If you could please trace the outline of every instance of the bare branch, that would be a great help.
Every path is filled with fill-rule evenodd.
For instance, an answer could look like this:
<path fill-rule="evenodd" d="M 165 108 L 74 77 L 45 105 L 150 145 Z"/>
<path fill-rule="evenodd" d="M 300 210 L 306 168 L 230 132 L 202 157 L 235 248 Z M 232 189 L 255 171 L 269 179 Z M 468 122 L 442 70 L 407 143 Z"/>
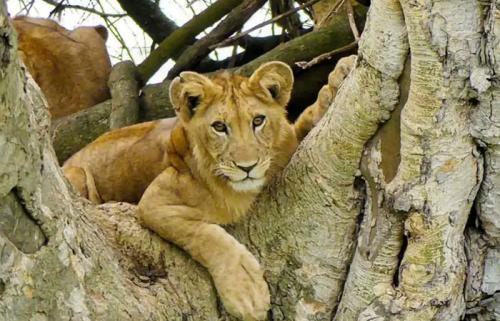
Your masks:
<path fill-rule="evenodd" d="M 302 29 L 302 25 L 299 14 L 296 12 L 283 19 L 282 19 L 277 23 L 283 28 L 284 28 L 291 37 L 294 38 L 300 35 L 300 30 Z M 277 16 L 294 8 L 294 0 L 270 0 L 269 3 L 271 11 L 273 17 Z"/>
<path fill-rule="evenodd" d="M 356 41 L 359 40 L 360 34 L 359 30 L 357 28 L 354 18 L 354 14 L 352 4 L 350 1 L 346 1 L 345 3 L 347 11 L 348 18 L 351 29 L 353 33 L 353 35 Z"/>
<path fill-rule="evenodd" d="M 275 22 L 295 13 L 296 12 L 312 5 L 321 0 L 311 0 L 306 3 L 288 11 L 276 16 L 253 27 L 247 30 L 236 36 L 230 38 L 217 44 L 210 47 L 211 50 L 218 48 L 226 46 L 234 41 L 242 38 L 250 33 L 267 25 Z"/>
<path fill-rule="evenodd" d="M 99 11 L 92 8 L 87 7 L 80 5 L 78 5 L 64 4 L 63 1 L 59 2 L 52 0 L 43 0 L 44 2 L 53 6 L 54 6 L 54 8 L 50 13 L 49 15 L 52 16 L 56 14 L 61 12 L 66 9 L 73 9 L 82 11 L 97 15 L 104 18 L 121 18 L 126 16 L 126 14 L 104 13 L 106 12 Z"/>
<path fill-rule="evenodd" d="M 355 40 L 355 41 L 345 46 L 338 48 L 326 53 L 324 53 L 316 57 L 310 61 L 309 62 L 301 61 L 295 63 L 297 66 L 303 69 L 307 69 L 313 66 L 330 59 L 335 55 L 339 54 L 340 53 L 346 52 L 356 48 L 358 44 L 358 40 Z"/>
<path fill-rule="evenodd" d="M 120 43 L 122 45 L 122 49 L 126 52 L 129 58 L 133 61 L 133 56 L 131 52 L 117 27 L 114 25 L 117 20 L 113 21 L 111 21 L 109 17 L 103 17 L 103 19 L 108 29 L 115 37 Z M 99 1 L 97 3 L 101 10 L 105 10 L 104 9 Z"/>
<path fill-rule="evenodd" d="M 35 1 L 33 0 L 28 1 L 30 2 L 25 2 L 24 0 L 20 0 L 21 5 L 22 3 L 22 9 L 18 12 L 22 12 L 25 11 L 27 16 L 30 12 L 32 7 L 33 7 Z"/>

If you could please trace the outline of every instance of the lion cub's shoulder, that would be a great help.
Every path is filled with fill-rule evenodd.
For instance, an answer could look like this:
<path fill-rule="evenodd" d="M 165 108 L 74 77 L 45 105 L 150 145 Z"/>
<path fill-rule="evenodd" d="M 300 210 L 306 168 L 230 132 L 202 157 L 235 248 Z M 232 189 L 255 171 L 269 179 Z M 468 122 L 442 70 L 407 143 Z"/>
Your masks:
<path fill-rule="evenodd" d="M 13 24 L 18 34 L 18 45 L 20 56 L 28 70 L 42 90 L 47 99 L 52 117 L 56 118 L 64 116 L 92 106 L 109 98 L 109 91 L 107 85 L 111 65 L 105 44 L 107 37 L 107 31 L 103 26 L 85 27 L 80 27 L 70 30 L 63 27 L 53 20 L 23 16 L 13 18 Z"/>

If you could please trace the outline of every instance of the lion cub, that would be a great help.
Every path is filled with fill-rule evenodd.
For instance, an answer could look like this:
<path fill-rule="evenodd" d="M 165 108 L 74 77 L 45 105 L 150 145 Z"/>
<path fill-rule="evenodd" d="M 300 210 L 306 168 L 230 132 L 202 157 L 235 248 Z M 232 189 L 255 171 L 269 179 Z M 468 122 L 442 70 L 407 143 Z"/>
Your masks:
<path fill-rule="evenodd" d="M 234 223 L 247 212 L 256 197 L 273 175 L 285 166 L 296 149 L 298 142 L 297 134 L 302 138 L 323 115 L 333 95 L 315 103 L 300 116 L 295 126 L 289 123 L 286 117 L 286 106 L 290 98 L 294 74 L 286 64 L 279 62 L 271 62 L 263 65 L 248 79 L 227 74 L 211 79 L 193 72 L 184 72 L 171 83 L 170 96 L 180 121 L 171 137 L 167 150 L 170 164 L 148 187 L 139 203 L 139 215 L 144 225 L 186 250 L 196 260 L 208 269 L 226 309 L 232 314 L 244 320 L 264 320 L 270 305 L 269 291 L 258 262 L 248 250 L 218 224 Z"/>
<path fill-rule="evenodd" d="M 47 100 L 52 118 L 62 117 L 92 106 L 105 100 L 110 97 L 107 82 L 111 68 L 110 60 L 106 48 L 107 30 L 104 26 L 88 27 L 79 27 L 71 31 L 64 28 L 52 20 L 48 19 L 19 16 L 13 19 L 13 23 L 18 35 L 18 45 L 21 57 L 28 70 L 42 90 Z"/>
<path fill-rule="evenodd" d="M 65 174 L 80 193 L 97 203 L 109 200 L 132 200 L 139 197 L 145 191 L 138 205 L 138 214 L 142 223 L 165 239 L 178 245 L 209 270 L 222 301 L 230 313 L 244 320 L 264 320 L 270 304 L 269 290 L 258 262 L 248 250 L 219 225 L 232 223 L 244 216 L 259 193 L 274 175 L 287 164 L 298 143 L 321 118 L 334 98 L 338 88 L 354 63 L 354 56 L 340 61 L 319 94 L 316 102 L 304 111 L 293 126 L 286 118 L 286 106 L 290 98 L 293 82 L 293 73 L 287 65 L 281 62 L 269 62 L 257 69 L 249 79 L 224 72 L 210 78 L 194 72 L 184 72 L 170 84 L 170 97 L 179 120 L 163 120 L 127 127 L 105 134 L 69 159 L 64 166 Z M 147 182 L 158 175 L 146 189 Z"/>

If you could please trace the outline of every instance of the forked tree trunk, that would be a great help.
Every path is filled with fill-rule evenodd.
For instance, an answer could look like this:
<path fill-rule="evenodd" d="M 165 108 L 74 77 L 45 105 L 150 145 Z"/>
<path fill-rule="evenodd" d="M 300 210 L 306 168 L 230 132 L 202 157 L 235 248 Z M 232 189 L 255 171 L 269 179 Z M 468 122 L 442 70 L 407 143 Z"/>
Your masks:
<path fill-rule="evenodd" d="M 465 315 L 468 320 L 500 320 L 500 86 L 495 77 L 499 74 L 500 48 L 497 43 L 500 26 L 497 0 L 373 0 L 360 46 L 358 64 L 346 81 L 326 117 L 306 139 L 282 175 L 262 195 L 245 221 L 229 229 L 262 261 L 272 295 L 272 320 L 458 320 Z M 97 208 L 76 198 L 61 175 L 49 139 L 47 110 L 37 87 L 24 74 L 17 61 L 14 36 L 6 18 L 5 2 L 0 2 L 0 206 L 0 321 L 94 320 L 231 320 L 217 301 L 208 273 L 181 251 L 138 225 L 133 205 L 108 203 Z"/>

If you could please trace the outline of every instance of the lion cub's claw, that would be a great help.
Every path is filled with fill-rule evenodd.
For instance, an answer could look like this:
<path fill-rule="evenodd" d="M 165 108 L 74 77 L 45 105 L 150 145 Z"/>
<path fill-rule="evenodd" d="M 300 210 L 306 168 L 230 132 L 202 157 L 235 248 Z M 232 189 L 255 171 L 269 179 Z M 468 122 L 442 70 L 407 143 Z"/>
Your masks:
<path fill-rule="evenodd" d="M 270 306 L 270 296 L 268 286 L 263 277 L 263 273 L 257 261 L 250 252 L 246 252 L 241 254 L 238 260 L 232 264 L 228 264 L 223 271 L 212 271 L 214 281 L 222 301 L 227 311 L 245 321 L 256 321 L 265 320 Z"/>

